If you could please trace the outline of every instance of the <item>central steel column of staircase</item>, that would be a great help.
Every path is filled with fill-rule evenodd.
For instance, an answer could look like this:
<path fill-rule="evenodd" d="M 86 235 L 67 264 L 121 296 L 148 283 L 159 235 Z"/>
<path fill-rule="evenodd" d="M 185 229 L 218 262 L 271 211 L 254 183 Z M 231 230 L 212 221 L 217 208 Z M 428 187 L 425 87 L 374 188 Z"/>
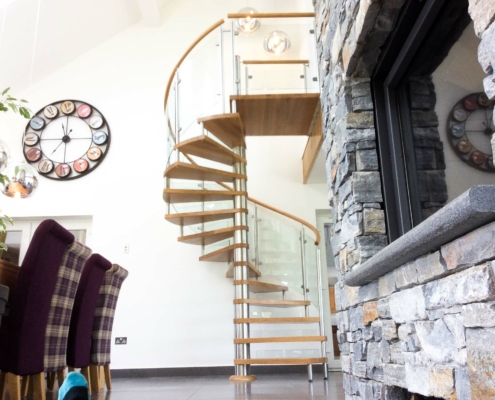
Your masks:
<path fill-rule="evenodd" d="M 249 281 L 248 256 L 248 248 L 244 247 L 237 247 L 234 252 L 234 280 L 245 282 Z M 243 365 L 235 365 L 235 374 L 230 379 L 234 381 L 251 381 L 257 378 L 249 374 L 250 365 L 245 364 Z M 236 359 L 250 359 L 250 343 L 239 343 L 235 345 Z M 251 335 L 249 331 L 250 327 L 247 323 L 235 324 L 235 339 L 249 339 Z M 244 300 L 249 298 L 249 288 L 246 283 L 235 285 L 235 300 Z M 235 318 L 249 318 L 249 304 L 245 303 L 235 304 Z M 236 230 L 234 236 L 234 244 L 248 244 L 248 235 L 246 230 Z M 247 209 L 247 195 L 236 195 L 234 198 L 234 209 Z M 243 212 L 236 212 L 234 216 L 234 226 L 248 226 L 247 218 L 247 214 Z M 246 179 L 234 179 L 234 191 L 247 193 L 246 183 Z M 246 176 L 246 164 L 242 162 L 236 162 L 233 167 L 234 173 Z M 232 149 L 234 153 L 245 159 L 245 146 L 237 146 Z"/>

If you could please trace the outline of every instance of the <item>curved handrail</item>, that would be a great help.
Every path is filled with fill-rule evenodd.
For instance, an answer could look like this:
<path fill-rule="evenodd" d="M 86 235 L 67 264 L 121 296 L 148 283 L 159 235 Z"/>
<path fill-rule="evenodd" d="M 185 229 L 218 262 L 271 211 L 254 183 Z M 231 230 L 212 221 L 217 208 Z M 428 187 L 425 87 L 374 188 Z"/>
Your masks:
<path fill-rule="evenodd" d="M 173 69 L 166 88 L 164 103 L 164 109 L 166 109 L 168 98 L 170 91 L 175 75 L 175 73 L 185 59 L 194 48 L 209 34 L 224 23 L 225 21 L 221 19 L 201 34 L 189 47 L 180 59 Z"/>
<path fill-rule="evenodd" d="M 276 208 L 260 201 L 252 198 L 253 197 L 248 197 L 248 200 L 256 204 L 287 217 L 296 221 L 309 228 L 315 235 L 315 246 L 319 245 L 320 241 L 320 235 L 317 229 L 312 225 L 308 222 L 298 217 L 284 211 Z"/>

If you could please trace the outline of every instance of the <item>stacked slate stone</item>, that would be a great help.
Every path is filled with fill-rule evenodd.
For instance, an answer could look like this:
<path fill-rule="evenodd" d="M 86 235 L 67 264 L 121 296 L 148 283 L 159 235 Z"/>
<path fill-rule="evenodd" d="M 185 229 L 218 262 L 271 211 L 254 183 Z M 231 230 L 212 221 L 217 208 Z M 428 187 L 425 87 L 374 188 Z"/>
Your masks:
<path fill-rule="evenodd" d="M 421 257 L 398 268 L 374 282 L 358 288 L 337 285 L 338 335 L 346 393 L 353 399 L 411 399 L 410 392 L 442 399 L 475 400 L 495 398 L 495 263 L 495 223 L 491 223 L 468 234 L 444 246 L 438 251 Z M 384 397 L 383 393 L 389 385 L 396 387 L 395 397 Z"/>
<path fill-rule="evenodd" d="M 447 187 L 445 175 L 445 161 L 442 143 L 438 129 L 439 121 L 435 111 L 436 95 L 431 76 L 410 78 L 409 85 L 412 129 L 417 173 L 419 194 L 424 220 L 444 206 L 448 198 Z"/>

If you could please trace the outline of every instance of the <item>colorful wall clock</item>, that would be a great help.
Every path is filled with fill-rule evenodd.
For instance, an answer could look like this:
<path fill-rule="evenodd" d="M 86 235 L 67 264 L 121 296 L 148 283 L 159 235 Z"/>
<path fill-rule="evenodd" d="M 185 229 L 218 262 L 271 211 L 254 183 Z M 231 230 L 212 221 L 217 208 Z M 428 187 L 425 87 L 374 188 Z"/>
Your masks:
<path fill-rule="evenodd" d="M 37 112 L 29 122 L 26 127 L 23 138 L 24 154 L 27 161 L 37 168 L 38 172 L 49 179 L 62 180 L 70 180 L 84 176 L 96 169 L 104 159 L 110 147 L 110 128 L 103 114 L 95 107 L 85 102 L 74 100 L 63 100 L 48 105 Z"/>

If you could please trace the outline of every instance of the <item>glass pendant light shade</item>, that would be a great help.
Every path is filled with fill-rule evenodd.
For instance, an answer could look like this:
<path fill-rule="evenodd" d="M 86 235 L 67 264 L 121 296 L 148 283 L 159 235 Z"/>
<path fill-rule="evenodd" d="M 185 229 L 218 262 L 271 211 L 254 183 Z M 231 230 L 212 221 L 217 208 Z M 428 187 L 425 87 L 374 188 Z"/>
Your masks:
<path fill-rule="evenodd" d="M 0 141 L 0 173 L 4 171 L 6 169 L 10 155 L 10 151 L 6 143 L 1 140 Z"/>
<path fill-rule="evenodd" d="M 27 198 L 32 196 L 38 185 L 38 174 L 34 168 L 24 161 L 20 161 L 18 162 L 11 162 L 5 171 L 4 174 L 9 178 L 10 182 L 6 182 L 2 189 L 2 193 L 8 197 L 17 198 Z"/>
<path fill-rule="evenodd" d="M 249 35 L 258 30 L 260 26 L 260 22 L 257 18 L 253 18 L 249 16 L 237 19 L 236 22 L 237 29 L 245 35 Z M 253 14 L 258 13 L 254 8 L 246 7 L 238 11 L 239 14 Z"/>
<path fill-rule="evenodd" d="M 268 52 L 276 54 L 280 54 L 284 52 L 290 48 L 291 43 L 289 38 L 287 34 L 281 31 L 273 31 L 266 36 L 264 40 L 264 49 Z"/>

